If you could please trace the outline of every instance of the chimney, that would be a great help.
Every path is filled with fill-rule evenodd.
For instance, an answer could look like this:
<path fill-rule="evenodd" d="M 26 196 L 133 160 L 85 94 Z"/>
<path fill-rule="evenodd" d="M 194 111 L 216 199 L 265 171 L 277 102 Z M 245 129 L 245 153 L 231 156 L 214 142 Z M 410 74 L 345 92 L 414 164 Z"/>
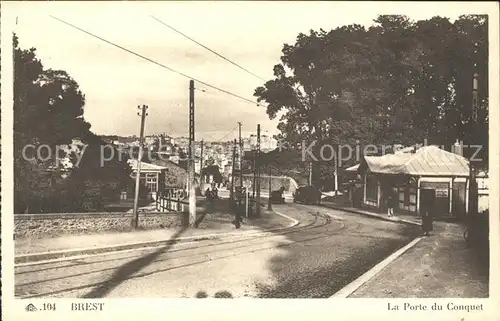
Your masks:
<path fill-rule="evenodd" d="M 458 138 L 454 144 L 453 143 L 452 149 L 452 153 L 457 154 L 455 155 L 463 156 L 463 142 L 459 142 Z"/>

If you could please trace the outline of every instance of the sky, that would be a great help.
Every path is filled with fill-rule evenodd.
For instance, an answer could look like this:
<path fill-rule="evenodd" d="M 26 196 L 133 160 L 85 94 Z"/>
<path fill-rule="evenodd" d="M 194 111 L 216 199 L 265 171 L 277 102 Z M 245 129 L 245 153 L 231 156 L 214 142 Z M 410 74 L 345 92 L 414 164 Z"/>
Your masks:
<path fill-rule="evenodd" d="M 153 16 L 265 79 L 272 79 L 273 66 L 280 62 L 281 52 L 284 43 L 293 44 L 298 34 L 321 29 L 328 31 L 339 26 L 355 23 L 370 26 L 378 14 L 404 14 L 415 20 L 425 19 L 438 15 L 454 19 L 471 10 L 470 3 L 428 3 L 424 5 L 393 2 L 386 6 L 380 3 L 308 2 L 207 2 L 116 3 L 95 2 L 79 3 L 31 3 L 13 5 L 17 21 L 14 28 L 22 48 L 35 47 L 39 57 L 46 68 L 66 70 L 79 84 L 86 97 L 84 117 L 92 125 L 91 130 L 97 134 L 138 135 L 140 124 L 137 106 L 144 104 L 149 106 L 145 129 L 145 135 L 164 132 L 179 136 L 188 136 L 188 93 L 189 79 L 144 60 L 53 19 L 52 15 L 194 78 L 255 101 L 253 94 L 256 87 L 263 85 L 264 81 L 238 68 L 156 21 Z M 235 138 L 237 134 L 237 122 L 242 122 L 242 135 L 246 136 L 256 131 L 257 124 L 261 124 L 262 131 L 275 134 L 278 119 L 270 120 L 264 108 L 219 92 L 195 81 L 195 109 L 196 139 L 214 140 Z"/>

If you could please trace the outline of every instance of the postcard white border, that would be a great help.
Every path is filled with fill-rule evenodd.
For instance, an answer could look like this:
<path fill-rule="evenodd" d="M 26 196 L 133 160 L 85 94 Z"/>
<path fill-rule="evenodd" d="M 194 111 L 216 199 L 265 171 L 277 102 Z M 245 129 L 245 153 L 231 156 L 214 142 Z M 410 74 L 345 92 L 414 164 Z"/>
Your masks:
<path fill-rule="evenodd" d="M 24 300 L 14 299 L 13 238 L 13 207 L 12 108 L 12 34 L 15 24 L 15 18 L 18 13 L 43 14 L 60 14 L 67 10 L 77 10 L 83 13 L 88 8 L 114 8 L 117 15 L 126 8 L 132 8 L 136 14 L 143 12 L 153 13 L 162 2 L 59 2 L 29 2 L 1 2 L 1 9 L 1 76 L 1 107 L 2 191 L 2 309 L 5 320 L 46 320 L 67 319 L 78 320 L 115 318 L 119 321 L 158 318 L 169 320 L 233 320 L 258 319 L 262 321 L 279 319 L 302 320 L 356 320 L 361 318 L 387 320 L 421 320 L 425 318 L 440 320 L 491 320 L 500 315 L 499 305 L 500 301 L 499 270 L 500 272 L 499 249 L 500 242 L 499 231 L 500 220 L 499 211 L 499 130 L 500 126 L 499 111 L 499 53 L 498 4 L 493 2 L 356 2 L 352 3 L 336 2 L 347 13 L 362 10 L 372 10 L 387 14 L 408 13 L 420 10 L 442 14 L 443 8 L 462 8 L 464 13 L 476 13 L 489 14 L 489 47 L 490 141 L 490 171 L 491 175 L 490 194 L 490 220 L 491 267 L 490 272 L 490 299 L 396 299 L 274 300 L 237 299 L 229 300 L 201 299 L 104 299 L 91 301 L 105 303 L 105 311 L 98 313 L 84 313 L 68 312 L 70 303 L 83 301 L 76 299 L 42 299 Z M 407 302 L 427 304 L 437 302 L 444 305 L 450 302 L 483 303 L 485 311 L 478 313 L 429 312 L 395 313 L 386 310 L 388 302 L 395 303 Z M 55 313 L 27 313 L 24 309 L 28 302 L 36 304 L 43 302 L 57 302 L 59 311 Z M 291 3 L 281 2 L 273 3 L 259 2 L 270 10 L 285 10 Z M 228 2 L 223 5 L 241 6 L 243 11 L 248 2 Z M 324 4 L 308 2 L 301 5 L 326 5 Z"/>

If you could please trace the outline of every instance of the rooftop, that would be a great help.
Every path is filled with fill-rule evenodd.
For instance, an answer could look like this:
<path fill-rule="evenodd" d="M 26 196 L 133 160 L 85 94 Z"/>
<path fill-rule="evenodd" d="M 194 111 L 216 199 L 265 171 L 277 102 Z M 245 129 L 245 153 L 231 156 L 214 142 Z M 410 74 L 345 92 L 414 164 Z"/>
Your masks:
<path fill-rule="evenodd" d="M 436 146 L 424 146 L 419 148 L 410 147 L 398 151 L 393 154 L 389 154 L 381 156 L 364 156 L 364 162 L 371 172 L 385 174 L 398 174 L 426 176 L 469 176 L 469 167 L 468 160 L 461 156 L 444 150 Z"/>
<path fill-rule="evenodd" d="M 146 170 L 155 171 L 160 171 L 166 169 L 167 169 L 167 167 L 155 165 L 153 164 L 142 162 L 140 162 L 141 171 L 142 170 L 148 171 Z M 131 166 L 132 170 L 137 170 L 138 162 L 137 160 L 131 159 L 129 161 L 128 159 L 128 164 Z"/>

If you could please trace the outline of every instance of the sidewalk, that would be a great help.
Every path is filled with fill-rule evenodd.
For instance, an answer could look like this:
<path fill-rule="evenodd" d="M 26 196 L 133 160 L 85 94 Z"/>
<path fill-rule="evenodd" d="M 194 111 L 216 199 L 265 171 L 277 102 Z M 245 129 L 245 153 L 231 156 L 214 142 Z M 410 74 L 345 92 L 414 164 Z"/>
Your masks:
<path fill-rule="evenodd" d="M 439 221 L 434 221 L 434 232 L 430 236 L 422 238 L 358 288 L 346 297 L 353 298 L 433 298 L 452 297 L 475 298 L 488 297 L 489 277 L 488 267 L 479 260 L 477 250 L 466 247 L 466 243 L 463 237 L 464 227 L 459 224 Z M 324 206 L 385 220 L 420 225 L 420 218 L 407 215 L 399 215 L 390 218 L 386 215 L 341 205 L 330 202 L 322 202 Z"/>
<path fill-rule="evenodd" d="M 65 251 L 86 248 L 97 248 L 107 246 L 115 246 L 136 243 L 143 243 L 157 241 L 163 241 L 172 240 L 174 235 L 180 234 L 181 228 L 169 229 L 145 230 L 128 232 L 114 233 L 106 233 L 78 235 L 69 235 L 52 238 L 32 239 L 34 240 L 27 239 L 15 240 L 15 256 L 19 255 L 49 252 Z M 185 229 L 182 233 L 182 238 L 198 236 L 209 234 L 221 234 L 235 231 L 229 227 L 216 229 L 207 230 L 193 229 Z"/>
<path fill-rule="evenodd" d="M 237 238 L 250 236 L 256 233 L 289 228 L 294 222 L 275 213 L 263 211 L 261 219 L 245 220 L 239 229 L 236 229 L 229 219 L 229 215 L 220 213 L 208 214 L 197 228 L 176 228 L 136 231 L 116 233 L 111 232 L 107 233 L 76 235 L 69 235 L 53 238 L 31 239 L 15 239 L 15 250 L 16 262 L 35 261 L 67 256 L 90 254 L 150 246 L 155 246 L 170 242 L 184 242 L 231 237 Z M 218 218 L 228 216 L 226 220 L 220 220 L 211 219 L 210 215 Z"/>
<path fill-rule="evenodd" d="M 463 236 L 463 227 L 457 224 L 442 222 L 434 222 L 434 233 L 427 237 L 422 238 L 418 243 L 400 256 L 372 278 L 347 297 L 354 298 L 442 298 L 446 297 L 463 298 L 481 298 L 488 297 L 489 276 L 487 267 L 481 264 L 477 257 L 477 250 L 467 248 Z"/>
<path fill-rule="evenodd" d="M 421 225 L 421 218 L 416 216 L 408 215 L 397 214 L 390 217 L 389 218 L 387 214 L 377 213 L 362 209 L 352 207 L 338 204 L 333 202 L 323 201 L 320 203 L 324 206 L 335 209 L 362 215 L 368 216 L 373 218 L 385 220 L 389 221 L 405 223 L 415 225 Z"/>

